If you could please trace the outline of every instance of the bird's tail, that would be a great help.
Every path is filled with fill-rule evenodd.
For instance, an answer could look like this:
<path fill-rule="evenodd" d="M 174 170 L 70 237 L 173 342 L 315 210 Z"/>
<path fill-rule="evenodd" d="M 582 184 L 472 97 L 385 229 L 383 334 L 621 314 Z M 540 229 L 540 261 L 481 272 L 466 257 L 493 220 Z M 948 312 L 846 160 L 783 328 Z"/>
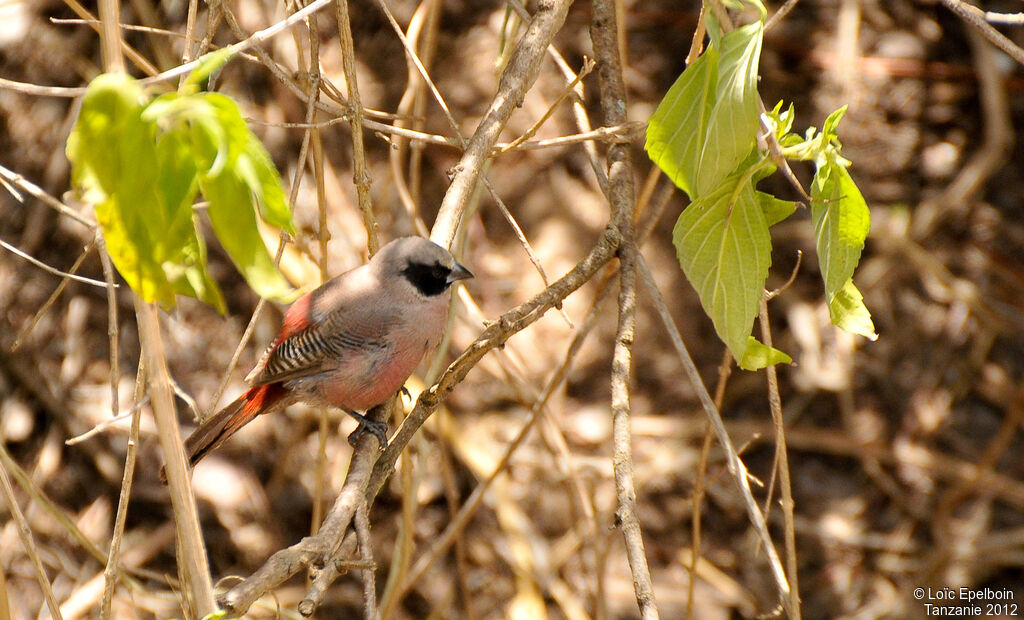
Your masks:
<path fill-rule="evenodd" d="M 273 409 L 283 400 L 287 392 L 281 383 L 274 383 L 251 388 L 236 400 L 205 420 L 201 424 L 186 440 L 184 446 L 190 465 L 194 467 L 198 461 L 224 443 L 227 439 L 257 416 Z M 161 467 L 160 480 L 166 484 L 165 470 Z"/>

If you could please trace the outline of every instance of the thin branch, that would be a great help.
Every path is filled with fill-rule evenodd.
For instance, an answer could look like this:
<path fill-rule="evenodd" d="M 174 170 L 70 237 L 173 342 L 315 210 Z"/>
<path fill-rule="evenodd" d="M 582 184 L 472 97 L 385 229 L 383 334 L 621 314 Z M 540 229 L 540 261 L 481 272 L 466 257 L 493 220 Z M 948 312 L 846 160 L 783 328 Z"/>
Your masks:
<path fill-rule="evenodd" d="M 688 567 L 690 577 L 687 589 L 686 619 L 691 620 L 693 616 L 695 585 L 698 577 L 698 563 L 701 557 L 702 525 L 702 504 L 706 489 L 707 467 L 714 435 L 712 429 L 710 420 L 706 420 L 701 450 L 694 483 L 691 534 L 692 538 L 691 549 L 691 561 Z M 716 409 L 720 409 L 724 398 L 725 390 L 732 372 L 733 358 L 727 347 L 723 352 L 723 356 L 719 365 L 718 378 L 715 389 L 714 402 Z"/>
<path fill-rule="evenodd" d="M 763 515 L 750 489 L 748 471 L 738 455 L 719 412 L 702 381 L 699 373 L 683 342 L 682 338 L 642 255 L 639 255 L 638 262 L 641 274 L 660 317 L 681 360 L 685 372 L 698 397 L 719 441 L 726 453 L 728 468 L 739 488 L 751 522 L 760 539 L 771 568 L 783 604 L 788 608 L 790 599 L 790 587 L 776 549 L 772 541 Z"/>
<path fill-rule="evenodd" d="M 358 88 L 355 64 L 355 53 L 350 21 L 348 0 L 336 0 L 335 5 L 342 56 L 342 63 L 348 92 L 349 114 L 353 151 L 353 181 L 356 187 L 358 204 L 366 231 L 368 252 L 370 256 L 375 254 L 380 245 L 378 224 L 374 215 L 370 191 L 371 180 L 366 163 L 361 99 Z"/>
<path fill-rule="evenodd" d="M 83 225 L 92 230 L 96 229 L 97 225 L 49 194 L 39 186 L 26 179 L 21 175 L 0 165 L 0 175 L 5 181 L 38 199 L 58 212 Z M 4 82 L 0 81 L 0 87 Z"/>
<path fill-rule="evenodd" d="M 185 39 L 182 52 L 182 62 L 187 62 L 193 60 L 193 48 L 195 28 L 198 14 L 198 0 L 189 0 L 189 4 L 186 19 L 186 26 L 184 36 Z"/>
<path fill-rule="evenodd" d="M 120 422 L 131 417 L 149 403 L 149 396 L 144 394 L 125 412 L 106 419 L 84 432 L 65 440 L 64 444 L 68 446 L 72 446 L 90 439 L 116 426 Z"/>
<path fill-rule="evenodd" d="M 800 0 L 787 0 L 783 6 L 781 7 L 766 21 L 764 29 L 766 32 L 784 19 L 796 6 Z"/>
<path fill-rule="evenodd" d="M 124 24 L 118 24 L 122 30 L 160 35 L 173 38 L 185 38 L 184 34 L 170 30 L 147 26 Z M 59 25 L 93 25 L 101 23 L 101 20 L 74 18 L 62 18 L 50 17 L 49 20 L 52 24 Z"/>
<path fill-rule="evenodd" d="M 787 576 L 791 589 L 789 595 L 789 615 L 792 620 L 800 620 L 801 614 L 798 580 L 798 562 L 796 550 L 794 511 L 795 504 L 792 493 L 792 485 L 785 436 L 785 429 L 776 368 L 771 365 L 766 368 L 766 375 L 769 392 L 769 402 L 775 435 L 776 461 L 778 465 L 787 562 Z M 768 312 L 768 296 L 766 292 L 760 303 L 759 314 L 762 342 L 769 347 L 773 345 Z"/>
<path fill-rule="evenodd" d="M 329 277 L 327 262 L 330 233 L 327 221 L 327 194 L 325 184 L 323 141 L 320 129 L 309 128 L 304 132 L 301 158 L 309 157 L 316 192 L 318 223 L 317 238 L 319 246 L 318 264 L 320 284 L 325 283 Z M 329 436 L 328 411 L 326 405 L 319 408 L 314 481 L 313 504 L 310 527 L 310 533 L 315 535 L 323 519 L 327 461 L 327 447 Z M 315 104 L 320 99 L 322 75 L 320 69 L 320 32 L 315 16 L 307 20 L 307 37 L 309 48 L 308 77 L 309 99 L 306 112 L 306 121 L 312 121 L 316 114 Z M 294 203 L 303 168 L 302 163 L 297 168 L 290 205 Z M 297 50 L 301 56 L 300 38 L 296 37 Z"/>
<path fill-rule="evenodd" d="M 68 98 L 80 97 L 85 94 L 87 88 L 81 87 L 71 87 L 47 86 L 21 82 L 4 78 L 0 78 L 0 89 L 9 90 L 33 96 Z"/>
<path fill-rule="evenodd" d="M 57 300 L 70 281 L 70 278 L 64 277 L 44 303 L 43 303 L 23 329 L 19 332 L 10 348 L 10 352 L 13 353 L 19 349 L 23 341 L 34 329 L 42 318 Z M 93 240 L 85 248 L 69 269 L 68 274 L 75 274 L 88 255 L 95 246 L 99 236 L 95 236 Z"/>
<path fill-rule="evenodd" d="M 14 494 L 14 490 L 7 469 L 7 461 L 10 460 L 5 446 L 0 441 L 0 453 L 5 457 L 0 464 L 0 486 L 26 552 L 32 562 L 36 577 L 50 613 L 54 620 L 62 620 L 62 616 L 38 553 L 30 526 L 21 509 Z"/>
<path fill-rule="evenodd" d="M 941 0 L 944 6 L 970 25 L 993 44 L 1009 56 L 1019 64 L 1024 65 L 1024 50 L 996 29 L 986 21 L 987 14 L 974 6 L 960 0 Z"/>
<path fill-rule="evenodd" d="M 104 588 L 101 604 L 100 618 L 109 618 L 118 571 L 120 548 L 123 538 L 136 461 L 141 415 L 141 405 L 144 401 L 145 368 L 144 362 L 140 362 L 136 379 L 135 396 L 136 404 L 130 413 L 132 420 L 127 443 L 125 463 L 111 543 L 104 571 Z"/>
<path fill-rule="evenodd" d="M 571 145 L 581 143 L 590 143 L 596 141 L 615 143 L 631 143 L 638 142 L 644 135 L 646 131 L 646 123 L 635 121 L 628 121 L 620 125 L 599 128 L 569 135 L 546 139 L 528 140 L 512 148 L 512 143 L 498 143 L 495 147 L 499 154 L 512 150 L 533 150 Z"/>
<path fill-rule="evenodd" d="M 188 592 L 192 595 L 197 612 L 202 617 L 216 610 L 206 553 L 198 517 L 194 493 L 188 477 L 188 469 L 170 385 L 156 307 L 134 296 L 141 348 L 147 371 L 149 393 L 158 431 L 158 438 L 165 461 L 165 466 L 179 544 L 178 567 Z"/>
<path fill-rule="evenodd" d="M 0 246 L 15 254 L 47 272 L 64 278 L 101 288 L 108 288 L 108 283 L 62 271 L 48 265 L 2 240 L 0 240 Z M 112 285 L 116 288 L 116 284 Z"/>
<path fill-rule="evenodd" d="M 111 392 L 111 409 L 112 415 L 117 415 L 119 411 L 119 380 L 120 376 L 119 349 L 119 332 L 117 302 L 112 261 L 106 249 L 104 237 L 97 231 L 94 237 L 94 241 L 99 247 L 99 254 L 102 268 L 107 286 L 108 323 L 107 330 L 108 336 L 109 380 Z"/>
<path fill-rule="evenodd" d="M 986 11 L 984 15 L 987 22 L 995 24 L 1019 26 L 1024 24 L 1024 13 L 997 13 L 999 12 Z"/>
<path fill-rule="evenodd" d="M 608 150 L 608 197 L 611 204 L 613 223 L 622 235 L 622 242 L 619 248 L 620 271 L 619 312 L 613 351 L 611 377 L 611 407 L 613 430 L 613 464 L 617 502 L 616 521 L 623 534 L 635 594 L 641 617 L 647 620 L 657 619 L 659 615 L 636 506 L 636 493 L 632 462 L 629 379 L 631 374 L 632 350 L 635 333 L 637 248 L 633 230 L 633 211 L 635 207 L 635 184 L 632 163 L 628 146 L 613 143 Z M 605 125 L 617 125 L 626 121 L 626 92 L 622 71 L 622 50 L 619 44 L 617 7 L 605 1 L 595 0 L 592 4 L 590 34 L 599 68 L 598 73 L 601 103 Z"/>
<path fill-rule="evenodd" d="M 364 617 L 368 620 L 377 620 L 377 614 L 375 570 L 370 532 L 367 502 L 364 497 L 357 507 L 354 519 L 354 524 L 357 537 L 360 560 L 369 566 L 362 570 L 363 582 L 364 610 Z"/>

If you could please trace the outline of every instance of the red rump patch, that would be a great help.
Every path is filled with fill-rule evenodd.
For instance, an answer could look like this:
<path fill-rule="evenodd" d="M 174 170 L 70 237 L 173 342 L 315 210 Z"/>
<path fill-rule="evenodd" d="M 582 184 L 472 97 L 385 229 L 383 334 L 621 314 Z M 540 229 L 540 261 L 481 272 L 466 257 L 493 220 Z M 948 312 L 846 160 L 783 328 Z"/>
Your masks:
<path fill-rule="evenodd" d="M 286 393 L 284 386 L 280 383 L 272 383 L 250 389 L 246 396 L 246 401 L 243 408 L 244 416 L 247 422 L 252 419 L 257 415 L 265 411 L 284 397 Z"/>

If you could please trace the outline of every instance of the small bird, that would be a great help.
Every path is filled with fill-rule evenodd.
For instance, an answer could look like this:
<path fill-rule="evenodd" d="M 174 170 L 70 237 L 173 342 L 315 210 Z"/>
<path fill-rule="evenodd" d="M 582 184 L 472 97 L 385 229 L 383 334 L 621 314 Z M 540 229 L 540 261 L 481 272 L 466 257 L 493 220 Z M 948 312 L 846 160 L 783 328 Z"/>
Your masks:
<path fill-rule="evenodd" d="M 385 447 L 387 424 L 360 415 L 398 393 L 426 353 L 438 345 L 446 324 L 450 286 L 474 275 L 455 260 L 447 250 L 421 237 L 403 237 L 386 244 L 368 263 L 337 276 L 297 300 L 286 312 L 280 333 L 245 380 L 253 386 L 239 398 L 201 423 L 185 442 L 186 453 L 192 466 L 258 415 L 278 411 L 296 402 L 339 407 L 360 421 L 360 429 L 373 433 Z"/>

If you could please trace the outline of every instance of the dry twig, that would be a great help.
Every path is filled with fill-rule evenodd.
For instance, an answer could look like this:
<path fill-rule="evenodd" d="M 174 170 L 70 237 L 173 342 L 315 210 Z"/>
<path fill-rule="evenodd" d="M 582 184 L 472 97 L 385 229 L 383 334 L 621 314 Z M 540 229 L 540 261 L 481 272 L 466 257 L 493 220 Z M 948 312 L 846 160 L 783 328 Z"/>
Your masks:
<path fill-rule="evenodd" d="M 783 605 L 788 608 L 790 600 L 790 587 L 780 560 L 767 528 L 766 520 L 750 490 L 747 469 L 740 459 L 718 410 L 707 391 L 678 331 L 652 275 L 647 267 L 641 254 L 638 261 L 640 271 L 660 317 L 681 360 L 685 371 L 695 391 L 722 447 L 726 451 L 728 468 L 737 484 L 742 495 L 748 516 L 758 535 L 770 565 Z"/>

